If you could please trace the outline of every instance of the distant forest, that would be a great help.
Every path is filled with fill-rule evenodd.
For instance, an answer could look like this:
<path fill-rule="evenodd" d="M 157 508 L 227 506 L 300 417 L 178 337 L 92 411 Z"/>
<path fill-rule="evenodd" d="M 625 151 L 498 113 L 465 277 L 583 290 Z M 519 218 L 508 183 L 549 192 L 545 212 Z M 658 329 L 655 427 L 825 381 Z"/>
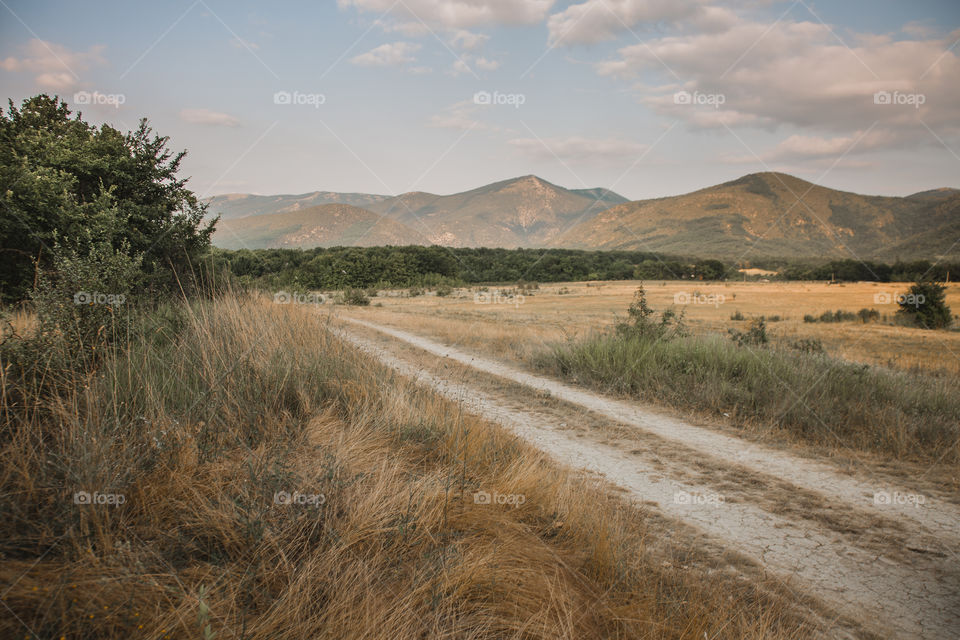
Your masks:
<path fill-rule="evenodd" d="M 738 269 L 747 266 L 779 271 L 779 275 L 768 277 L 775 280 L 900 281 L 932 280 L 937 281 L 960 277 L 960 263 L 932 263 L 926 260 L 888 264 L 848 259 L 815 264 L 810 262 L 769 261 L 734 264 L 716 260 L 669 257 L 642 251 L 593 251 L 558 249 L 453 248 L 434 246 L 343 247 L 304 249 L 213 250 L 213 261 L 244 283 L 261 286 L 312 289 L 377 288 L 500 283 L 643 279 L 647 280 L 678 279 L 712 280 L 741 279 L 745 277 Z"/>

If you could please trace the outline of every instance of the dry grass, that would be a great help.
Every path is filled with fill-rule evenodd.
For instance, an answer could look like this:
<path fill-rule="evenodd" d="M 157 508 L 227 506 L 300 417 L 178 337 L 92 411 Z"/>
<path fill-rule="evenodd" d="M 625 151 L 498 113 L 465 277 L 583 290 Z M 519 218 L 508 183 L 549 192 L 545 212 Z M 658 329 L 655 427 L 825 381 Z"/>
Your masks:
<path fill-rule="evenodd" d="M 645 282 L 649 302 L 657 310 L 673 306 L 675 294 L 723 295 L 722 304 L 691 304 L 683 306 L 688 324 L 696 334 L 725 333 L 728 327 L 744 328 L 752 317 L 781 315 L 782 320 L 768 324 L 769 333 L 785 341 L 807 338 L 820 339 L 829 355 L 859 362 L 932 373 L 960 374 L 960 331 L 929 331 L 880 323 L 805 324 L 802 317 L 839 309 L 855 313 L 862 308 L 873 308 L 892 319 L 897 305 L 875 303 L 875 294 L 907 292 L 909 283 L 848 283 L 836 285 L 806 282 L 742 282 L 708 283 L 689 281 Z M 522 304 L 475 304 L 471 290 L 446 298 L 381 296 L 373 299 L 384 306 L 359 311 L 366 317 L 378 317 L 399 327 L 416 330 L 420 326 L 430 326 L 431 335 L 441 336 L 462 345 L 480 346 L 503 357 L 522 356 L 532 351 L 530 345 L 540 345 L 567 337 L 582 336 L 592 330 L 609 325 L 615 314 L 623 315 L 639 283 L 635 281 L 618 282 L 545 284 L 534 295 L 525 297 Z M 947 302 L 955 314 L 960 314 L 960 284 L 951 283 L 947 291 Z M 737 310 L 747 318 L 737 323 L 729 318 Z"/>
<path fill-rule="evenodd" d="M 461 413 L 458 407 L 394 374 L 331 337 L 315 314 L 296 306 L 272 305 L 259 298 L 192 305 L 189 311 L 150 317 L 102 360 L 97 371 L 74 375 L 72 385 L 36 387 L 10 376 L 12 362 L 0 362 L 3 511 L 0 576 L 4 591 L 0 635 L 8 637 L 123 638 L 330 638 L 793 638 L 812 634 L 782 593 L 762 581 L 742 581 L 722 571 L 679 568 L 707 561 L 694 549 L 681 548 L 666 567 L 663 540 L 651 540 L 647 517 L 590 481 L 569 474 L 496 426 Z M 520 507 L 474 503 L 476 490 L 525 496 Z M 123 505 L 74 504 L 73 493 L 83 491 L 124 495 Z M 322 505 L 275 504 L 277 491 L 325 496 Z"/>

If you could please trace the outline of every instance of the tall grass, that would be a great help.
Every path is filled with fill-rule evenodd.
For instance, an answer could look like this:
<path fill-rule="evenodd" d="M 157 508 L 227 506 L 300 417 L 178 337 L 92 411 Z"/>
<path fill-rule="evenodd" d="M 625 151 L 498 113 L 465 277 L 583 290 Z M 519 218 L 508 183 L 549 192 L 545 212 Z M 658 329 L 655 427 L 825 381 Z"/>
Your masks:
<path fill-rule="evenodd" d="M 643 514 L 585 480 L 570 475 L 498 427 L 461 413 L 460 408 L 398 376 L 330 336 L 318 315 L 296 305 L 273 305 L 261 299 L 239 297 L 130 315 L 124 341 L 102 346 L 93 368 L 69 372 L 53 369 L 71 362 L 69 350 L 48 354 L 5 346 L 0 364 L 0 453 L 3 457 L 0 508 L 0 580 L 3 590 L 0 636 L 34 638 L 562 638 L 781 638 L 809 636 L 813 631 L 772 584 L 744 582 L 723 571 L 679 570 L 681 563 L 706 564 L 695 549 L 681 549 L 682 558 L 670 557 L 670 545 L 654 539 Z M 526 498 L 520 506 L 475 503 L 477 490 Z M 75 504 L 78 492 L 100 493 L 122 504 Z M 286 494 L 307 496 L 303 504 L 283 502 Z"/>
<path fill-rule="evenodd" d="M 612 331 L 596 332 L 576 340 L 549 344 L 531 359 L 535 367 L 602 389 L 689 410 L 730 417 L 734 422 L 761 432 L 782 430 L 809 444 L 869 451 L 900 459 L 954 463 L 960 461 L 960 383 L 954 378 L 925 376 L 847 362 L 821 354 L 800 352 L 785 346 L 738 344 L 717 335 L 682 336 L 671 339 Z"/>

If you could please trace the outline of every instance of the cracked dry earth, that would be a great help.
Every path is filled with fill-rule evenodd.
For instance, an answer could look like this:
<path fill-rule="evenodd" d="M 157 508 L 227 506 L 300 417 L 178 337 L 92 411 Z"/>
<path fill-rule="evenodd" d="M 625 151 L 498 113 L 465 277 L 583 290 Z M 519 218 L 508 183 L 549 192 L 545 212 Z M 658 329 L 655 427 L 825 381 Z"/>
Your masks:
<path fill-rule="evenodd" d="M 663 516 L 693 527 L 713 544 L 740 553 L 810 597 L 836 622 L 828 633 L 837 637 L 874 633 L 885 638 L 958 638 L 960 629 L 960 506 L 926 495 L 922 506 L 909 501 L 876 504 L 875 492 L 910 494 L 906 489 L 873 483 L 842 473 L 827 463 L 800 457 L 668 416 L 634 403 L 617 400 L 464 351 L 404 331 L 352 318 L 341 318 L 348 322 L 337 333 L 404 376 L 410 376 L 480 416 L 500 423 L 568 467 L 600 475 L 634 502 L 659 509 Z"/>

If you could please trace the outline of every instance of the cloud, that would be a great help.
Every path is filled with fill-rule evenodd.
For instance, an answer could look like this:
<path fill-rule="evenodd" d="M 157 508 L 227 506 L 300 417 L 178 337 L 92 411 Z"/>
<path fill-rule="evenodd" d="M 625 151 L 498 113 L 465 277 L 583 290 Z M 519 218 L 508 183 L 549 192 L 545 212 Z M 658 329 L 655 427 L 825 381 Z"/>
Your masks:
<path fill-rule="evenodd" d="M 106 48 L 102 45 L 91 46 L 86 52 L 72 51 L 61 45 L 51 42 L 32 38 L 27 44 L 21 47 L 22 57 L 10 56 L 0 61 L 0 68 L 10 72 L 27 72 L 36 73 L 35 82 L 41 88 L 59 91 L 64 91 L 76 88 L 80 85 L 79 73 L 86 71 L 92 67 L 107 64 L 101 52 Z"/>
<path fill-rule="evenodd" d="M 780 127 L 814 130 L 811 138 L 795 138 L 780 151 L 795 154 L 814 147 L 827 149 L 826 140 L 834 140 L 835 148 L 841 148 L 843 140 L 877 122 L 876 129 L 894 132 L 877 144 L 907 144 L 927 144 L 927 125 L 944 137 L 960 133 L 960 59 L 950 48 L 960 32 L 935 40 L 899 40 L 871 34 L 850 34 L 850 48 L 846 47 L 828 27 L 818 22 L 783 21 L 773 24 L 741 20 L 725 31 L 666 36 L 619 49 L 617 57 L 595 65 L 600 75 L 623 78 L 648 77 L 652 71 L 668 82 L 653 88 L 645 84 L 638 99 L 658 113 L 680 119 L 695 127 L 751 126 L 774 130 Z M 681 90 L 695 99 L 684 103 L 674 97 Z M 890 103 L 874 100 L 878 92 L 890 94 Z M 709 101 L 708 96 L 722 96 L 722 105 Z"/>
<path fill-rule="evenodd" d="M 473 51 L 482 47 L 489 39 L 488 35 L 476 33 L 466 30 L 461 29 L 454 32 L 449 41 L 451 46 L 467 51 Z"/>
<path fill-rule="evenodd" d="M 489 60 L 482 57 L 476 58 L 475 64 L 476 68 L 481 70 L 490 71 L 496 70 L 500 65 L 499 61 Z"/>
<path fill-rule="evenodd" d="M 537 160 L 553 160 L 557 159 L 574 162 L 613 162 L 636 158 L 648 149 L 646 145 L 619 138 L 610 138 L 598 139 L 573 136 L 564 138 L 547 138 L 543 139 L 529 138 L 512 139 L 508 142 L 527 157 Z"/>
<path fill-rule="evenodd" d="M 205 125 L 235 127 L 240 125 L 240 121 L 235 117 L 228 114 L 200 108 L 202 109 L 184 109 L 180 111 L 180 118 L 187 123 Z"/>
<path fill-rule="evenodd" d="M 433 28 L 461 29 L 484 25 L 528 25 L 542 23 L 555 0 L 406 0 L 399 2 L 392 0 L 338 0 L 338 4 L 342 9 L 353 7 L 360 11 L 382 14 L 388 13 L 405 23 L 425 23 Z"/>
<path fill-rule="evenodd" d="M 470 101 L 462 101 L 448 107 L 443 113 L 432 116 L 429 123 L 431 127 L 461 130 L 475 129 L 482 130 L 497 130 L 497 127 L 481 122 L 474 117 L 475 112 L 480 109 L 476 104 Z"/>
<path fill-rule="evenodd" d="M 381 45 L 350 60 L 353 64 L 361 66 L 378 66 L 382 67 L 397 66 L 415 61 L 413 54 L 421 48 L 420 44 L 405 42 L 395 42 Z"/>
<path fill-rule="evenodd" d="M 664 22 L 677 22 L 682 21 L 691 26 L 713 30 L 719 29 L 732 18 L 732 13 L 726 9 L 706 6 L 705 0 L 587 0 L 578 4 L 574 4 L 561 11 L 550 16 L 548 22 L 549 42 L 554 45 L 590 44 L 613 39 L 624 32 L 632 30 L 643 24 L 658 25 Z"/>

